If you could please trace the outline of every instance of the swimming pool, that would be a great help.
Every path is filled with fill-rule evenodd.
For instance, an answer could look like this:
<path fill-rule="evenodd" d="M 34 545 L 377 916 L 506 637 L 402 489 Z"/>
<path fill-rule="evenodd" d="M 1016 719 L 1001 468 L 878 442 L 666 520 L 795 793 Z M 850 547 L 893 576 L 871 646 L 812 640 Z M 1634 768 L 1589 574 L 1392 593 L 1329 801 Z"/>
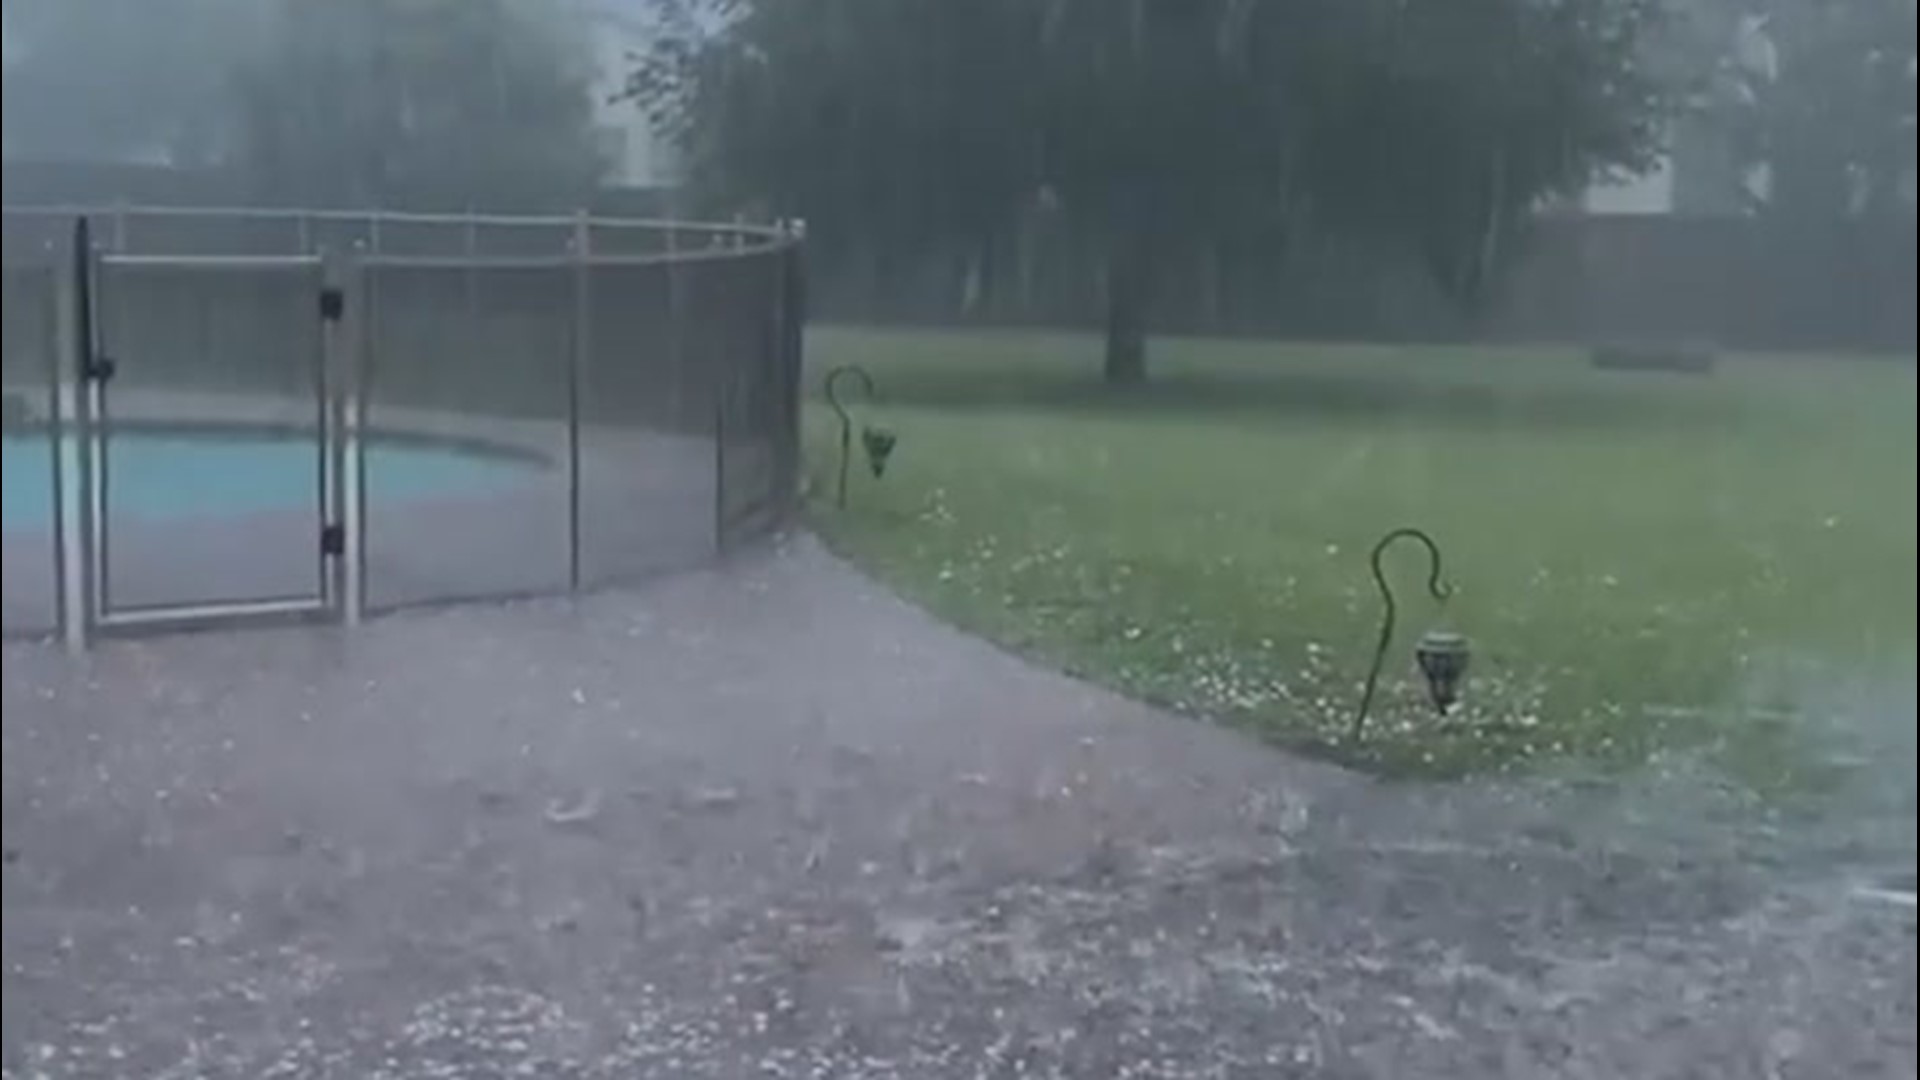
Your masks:
<path fill-rule="evenodd" d="M 311 439 L 260 432 L 123 431 L 113 434 L 110 453 L 110 512 L 114 517 L 161 521 L 229 516 L 313 507 L 317 496 L 317 450 Z M 477 452 L 443 444 L 385 440 L 367 445 L 366 496 L 370 502 L 482 495 L 520 485 L 547 468 L 542 462 L 500 453 Z M 0 482 L 0 526 L 9 531 L 48 528 L 53 516 L 51 440 L 43 435 L 9 432 L 0 451 L 4 466 Z"/>

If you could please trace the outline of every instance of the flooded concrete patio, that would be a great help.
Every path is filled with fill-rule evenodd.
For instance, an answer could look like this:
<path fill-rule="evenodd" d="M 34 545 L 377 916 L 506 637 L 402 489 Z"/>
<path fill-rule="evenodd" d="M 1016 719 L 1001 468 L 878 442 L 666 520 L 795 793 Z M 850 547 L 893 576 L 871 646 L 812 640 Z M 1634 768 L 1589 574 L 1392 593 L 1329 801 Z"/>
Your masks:
<path fill-rule="evenodd" d="M 79 661 L 43 645 L 5 646 L 4 1075 L 9 1078 L 820 1077 L 1912 1077 L 1916 1068 L 1913 908 L 1861 893 L 1912 867 L 1912 831 L 1798 843 L 1810 829 L 1740 810 L 1664 832 L 1631 824 L 1643 794 L 1612 784 L 1542 782 L 1441 788 L 1380 785 L 1037 669 L 936 623 L 801 539 L 631 592 L 390 616 L 360 628 L 213 633 L 111 643 Z M 1895 695 L 1892 722 L 1912 726 L 1912 697 Z"/>

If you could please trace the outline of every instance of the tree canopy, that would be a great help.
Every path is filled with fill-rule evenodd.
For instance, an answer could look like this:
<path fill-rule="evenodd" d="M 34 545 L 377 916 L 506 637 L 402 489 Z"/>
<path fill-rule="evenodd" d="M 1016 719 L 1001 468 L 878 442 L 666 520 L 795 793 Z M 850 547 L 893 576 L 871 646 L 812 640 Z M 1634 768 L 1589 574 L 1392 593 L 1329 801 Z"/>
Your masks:
<path fill-rule="evenodd" d="M 238 62 L 263 43 L 265 6 L 253 0 L 8 0 L 4 9 L 7 43 L 4 90 L 0 95 L 7 152 L 47 160 L 143 160 L 195 166 L 209 163 L 220 143 L 228 76 Z"/>
<path fill-rule="evenodd" d="M 550 203 L 575 206 L 605 168 L 592 135 L 588 69 L 563 26 L 513 0 L 286 0 L 270 48 L 237 72 L 235 162 L 262 190 L 312 203 L 511 204 Z"/>
<path fill-rule="evenodd" d="M 1642 38 L 1656 13 L 1644 0 L 812 0 L 656 0 L 664 35 L 633 77 L 633 92 L 680 138 L 696 184 L 730 201 L 808 218 L 819 231 L 896 247 L 989 230 L 1044 204 L 1104 239 L 1108 296 L 1108 376 L 1120 381 L 1140 378 L 1156 267 L 1170 250 L 1256 227 L 1280 236 L 1332 229 L 1405 247 L 1462 303 L 1480 296 L 1523 219 L 1545 199 L 1582 189 L 1598 172 L 1646 166 L 1664 117 L 1660 89 L 1638 62 Z"/>
<path fill-rule="evenodd" d="M 1725 142 L 1730 169 L 1720 182 L 1741 208 L 1787 219 L 1816 220 L 1860 215 L 1911 218 L 1915 164 L 1915 4 L 1908 0 L 1716 0 L 1693 10 L 1692 43 L 1701 67 L 1712 73 L 1692 102 L 1699 127 Z"/>
<path fill-rule="evenodd" d="M 533 0 L 7 0 L 9 51 L 5 92 L 7 151 L 37 158 L 148 162 L 228 171 L 263 202 L 374 205 L 577 205 L 605 169 L 594 135 L 586 29 L 568 17 L 569 8 Z"/>

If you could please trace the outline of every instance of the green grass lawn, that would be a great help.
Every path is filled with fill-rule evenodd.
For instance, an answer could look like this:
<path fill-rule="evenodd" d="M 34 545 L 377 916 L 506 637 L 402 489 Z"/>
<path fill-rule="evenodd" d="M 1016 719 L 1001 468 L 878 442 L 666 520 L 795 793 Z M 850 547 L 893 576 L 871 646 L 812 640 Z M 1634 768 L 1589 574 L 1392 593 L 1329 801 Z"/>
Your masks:
<path fill-rule="evenodd" d="M 1793 759 L 1776 718 L 1791 712 L 1804 678 L 1912 677 L 1915 651 L 1915 370 L 1911 361 L 1728 357 L 1710 377 L 1593 371 L 1578 352 L 1473 348 L 1361 348 L 1186 340 L 1155 341 L 1149 386 L 1115 391 L 1098 383 L 1098 343 L 1071 335 L 826 330 L 809 340 L 812 388 L 837 363 L 866 365 L 886 400 L 855 415 L 895 428 L 901 444 L 883 481 L 856 467 L 848 511 L 831 507 L 834 420 L 818 400 L 808 404 L 806 441 L 814 523 L 833 546 L 939 615 L 1028 655 L 1148 700 L 1246 725 L 1280 741 L 1397 774 L 1456 774 L 1552 758 L 1630 765 L 1662 747 L 1723 741 L 1761 781 Z M 1425 555 L 1415 544 L 1393 548 L 1389 565 L 1404 615 L 1373 719 L 1360 746 L 1343 741 L 1376 636 L 1381 605 L 1366 566 L 1373 541 L 1400 524 L 1424 527 L 1440 541 L 1457 594 L 1443 617 L 1476 645 L 1467 701 L 1443 722 L 1422 701 L 1410 660 L 1413 639 L 1441 616 L 1423 594 Z"/>

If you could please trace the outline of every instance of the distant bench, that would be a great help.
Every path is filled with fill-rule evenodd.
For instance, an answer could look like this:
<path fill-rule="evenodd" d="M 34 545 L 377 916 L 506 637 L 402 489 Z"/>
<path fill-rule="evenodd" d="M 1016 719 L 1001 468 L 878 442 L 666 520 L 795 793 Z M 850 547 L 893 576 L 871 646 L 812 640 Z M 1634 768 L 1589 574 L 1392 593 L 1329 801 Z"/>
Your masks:
<path fill-rule="evenodd" d="M 1717 350 L 1710 345 L 1665 343 L 1647 344 L 1614 344 L 1595 346 L 1590 355 L 1592 367 L 1606 370 L 1663 372 L 1701 375 L 1710 374 L 1716 362 Z"/>

